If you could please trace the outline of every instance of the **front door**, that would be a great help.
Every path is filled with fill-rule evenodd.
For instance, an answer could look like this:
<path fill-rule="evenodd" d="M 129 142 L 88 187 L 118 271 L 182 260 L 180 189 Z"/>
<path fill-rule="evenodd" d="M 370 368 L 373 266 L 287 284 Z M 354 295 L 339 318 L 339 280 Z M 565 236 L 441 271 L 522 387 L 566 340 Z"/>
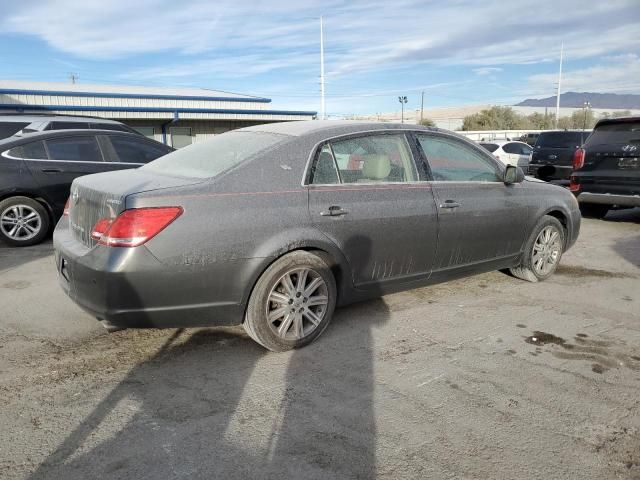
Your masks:
<path fill-rule="evenodd" d="M 410 282 L 428 277 L 431 271 L 437 243 L 437 214 L 434 200 L 429 182 L 420 182 L 411 151 L 404 133 L 375 133 L 331 140 L 320 147 L 311 170 L 309 193 L 309 211 L 313 223 L 343 251 L 351 267 L 353 284 L 360 289 L 371 290 L 386 284 Z"/>
<path fill-rule="evenodd" d="M 528 208 L 521 193 L 522 184 L 505 185 L 497 162 L 486 152 L 452 136 L 417 134 L 418 142 L 425 156 L 433 179 L 433 190 L 437 205 L 439 229 L 437 261 L 433 272 L 475 265 L 481 263 L 515 256 L 522 250 L 526 235 L 526 222 L 529 217 Z"/>

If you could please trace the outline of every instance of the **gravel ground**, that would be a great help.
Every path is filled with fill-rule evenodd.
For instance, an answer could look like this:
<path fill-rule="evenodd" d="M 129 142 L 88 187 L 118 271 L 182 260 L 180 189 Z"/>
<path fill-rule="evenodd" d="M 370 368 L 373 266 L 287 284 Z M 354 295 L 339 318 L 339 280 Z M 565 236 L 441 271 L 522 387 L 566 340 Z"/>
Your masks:
<path fill-rule="evenodd" d="M 0 477 L 40 479 L 145 478 L 439 478 L 640 478 L 640 210 L 611 213 L 605 221 L 585 220 L 578 244 L 566 254 L 556 275 L 542 284 L 525 283 L 497 272 L 394 295 L 339 310 L 331 326 L 318 342 L 300 351 L 272 355 L 257 346 L 238 328 L 104 332 L 98 323 L 75 307 L 58 288 L 53 267 L 51 243 L 20 250 L 0 248 Z"/>

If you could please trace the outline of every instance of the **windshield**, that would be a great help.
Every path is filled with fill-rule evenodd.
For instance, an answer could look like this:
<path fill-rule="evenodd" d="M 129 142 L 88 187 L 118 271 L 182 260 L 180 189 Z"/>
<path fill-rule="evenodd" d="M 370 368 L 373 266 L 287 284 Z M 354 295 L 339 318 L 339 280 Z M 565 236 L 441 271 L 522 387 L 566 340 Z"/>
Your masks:
<path fill-rule="evenodd" d="M 589 134 L 591 132 L 567 132 L 564 131 L 560 132 L 551 132 L 541 133 L 538 138 L 536 143 L 536 147 L 565 148 L 575 148 L 581 146 Z"/>
<path fill-rule="evenodd" d="M 619 122 L 621 123 L 605 124 L 596 128 L 590 138 L 588 143 L 592 145 L 599 144 L 635 144 L 640 143 L 640 122 Z"/>
<path fill-rule="evenodd" d="M 210 140 L 194 144 L 163 156 L 140 168 L 154 172 L 185 177 L 204 178 L 214 177 L 262 151 L 284 140 L 286 136 L 268 133 L 256 132 L 230 132 L 216 136 Z"/>

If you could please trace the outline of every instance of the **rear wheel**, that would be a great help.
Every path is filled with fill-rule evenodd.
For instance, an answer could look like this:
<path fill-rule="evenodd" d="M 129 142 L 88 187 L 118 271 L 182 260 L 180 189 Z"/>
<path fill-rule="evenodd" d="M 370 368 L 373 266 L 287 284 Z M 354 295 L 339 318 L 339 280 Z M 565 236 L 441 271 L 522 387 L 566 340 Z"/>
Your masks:
<path fill-rule="evenodd" d="M 608 212 L 610 208 L 608 205 L 594 204 L 584 203 L 580 203 L 580 209 L 582 216 L 589 218 L 604 218 Z"/>
<path fill-rule="evenodd" d="M 336 301 L 336 285 L 332 272 L 324 260 L 318 255 L 304 251 L 296 251 L 283 256 L 272 264 L 259 279 L 250 298 L 244 324 L 244 328 L 253 339 L 270 350 L 279 352 L 301 347 L 314 341 L 328 325 L 332 317 Z"/>
<path fill-rule="evenodd" d="M 527 281 L 534 282 L 542 281 L 550 277 L 555 271 L 560 261 L 565 243 L 565 235 L 563 226 L 556 217 L 548 216 L 544 216 L 537 224 L 525 246 L 524 256 L 520 265 L 509 269 L 512 275 L 516 277 Z"/>
<path fill-rule="evenodd" d="M 31 198 L 19 196 L 6 199 L 0 202 L 0 240 L 12 246 L 30 246 L 41 242 L 46 236 L 49 230 L 50 224 L 50 219 L 48 213 L 42 204 Z"/>

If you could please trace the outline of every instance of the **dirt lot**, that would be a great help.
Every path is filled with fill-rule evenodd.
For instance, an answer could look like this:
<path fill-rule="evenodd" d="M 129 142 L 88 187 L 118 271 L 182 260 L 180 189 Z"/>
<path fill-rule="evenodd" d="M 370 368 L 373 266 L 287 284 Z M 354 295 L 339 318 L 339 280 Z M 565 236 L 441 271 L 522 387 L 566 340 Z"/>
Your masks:
<path fill-rule="evenodd" d="M 340 310 L 327 332 L 313 346 L 287 354 L 269 354 L 257 346 L 239 328 L 105 332 L 96 322 L 76 308 L 57 287 L 49 243 L 21 251 L 0 247 L 0 478 L 86 479 L 91 478 L 429 478 L 640 478 L 640 210 L 611 213 L 605 221 L 585 220 L 579 243 L 567 253 L 556 276 L 542 284 L 527 284 L 497 272 L 451 283 L 398 294 Z"/>

